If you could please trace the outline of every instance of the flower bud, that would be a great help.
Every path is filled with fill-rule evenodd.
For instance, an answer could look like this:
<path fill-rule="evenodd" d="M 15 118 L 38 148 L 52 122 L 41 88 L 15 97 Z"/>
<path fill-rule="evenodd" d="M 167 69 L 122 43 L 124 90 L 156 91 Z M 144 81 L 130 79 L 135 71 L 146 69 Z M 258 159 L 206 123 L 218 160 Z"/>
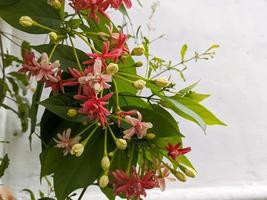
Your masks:
<path fill-rule="evenodd" d="M 101 164 L 102 169 L 105 170 L 105 171 L 109 169 L 110 165 L 110 161 L 108 157 L 106 156 L 105 155 L 102 159 Z"/>
<path fill-rule="evenodd" d="M 49 4 L 54 8 L 58 10 L 61 9 L 62 4 L 61 4 L 60 0 L 49 0 Z"/>
<path fill-rule="evenodd" d="M 142 67 L 143 66 L 143 62 L 139 61 L 135 63 L 134 66 L 135 67 Z"/>
<path fill-rule="evenodd" d="M 139 46 L 134 48 L 131 53 L 133 56 L 139 56 L 143 55 L 145 50 L 143 45 L 139 45 Z"/>
<path fill-rule="evenodd" d="M 78 112 L 76 109 L 70 109 L 67 111 L 67 114 L 69 117 L 73 117 L 77 116 Z"/>
<path fill-rule="evenodd" d="M 84 145 L 80 143 L 73 145 L 70 153 L 73 155 L 77 156 L 75 157 L 80 157 L 84 151 Z"/>
<path fill-rule="evenodd" d="M 139 80 L 133 82 L 133 85 L 136 89 L 141 90 L 144 88 L 145 88 L 146 84 L 147 83 L 143 80 L 139 79 Z"/>
<path fill-rule="evenodd" d="M 19 20 L 20 25 L 22 25 L 24 27 L 31 27 L 34 23 L 34 21 L 32 20 L 33 19 L 28 16 L 22 16 Z"/>
<path fill-rule="evenodd" d="M 194 169 L 186 167 L 184 171 L 184 172 L 188 177 L 195 178 L 197 174 L 197 173 Z"/>
<path fill-rule="evenodd" d="M 116 74 L 119 70 L 118 64 L 112 63 L 111 63 L 107 66 L 106 71 L 106 73 L 112 75 Z"/>
<path fill-rule="evenodd" d="M 101 176 L 101 178 L 99 180 L 99 185 L 101 188 L 105 188 L 108 184 L 109 183 L 109 179 L 107 175 L 105 175 Z"/>
<path fill-rule="evenodd" d="M 51 42 L 56 42 L 58 40 L 58 36 L 57 33 L 53 32 L 51 32 L 48 34 Z"/>
<path fill-rule="evenodd" d="M 155 80 L 155 84 L 160 87 L 167 87 L 170 83 L 168 80 L 168 79 L 161 77 L 162 78 L 158 78 Z"/>
<path fill-rule="evenodd" d="M 99 32 L 98 35 L 103 41 L 108 41 L 109 39 L 109 35 L 107 33 L 103 32 Z"/>
<path fill-rule="evenodd" d="M 186 182 L 187 178 L 186 177 L 183 173 L 178 171 L 178 172 L 175 173 L 175 177 L 182 182 Z"/>
<path fill-rule="evenodd" d="M 149 140 L 151 140 L 155 139 L 156 135 L 152 133 L 149 133 L 145 135 L 145 138 Z"/>
<path fill-rule="evenodd" d="M 127 147 L 127 141 L 125 139 L 119 138 L 121 139 L 116 139 L 116 144 L 117 148 L 122 149 L 120 150 L 125 150 Z"/>

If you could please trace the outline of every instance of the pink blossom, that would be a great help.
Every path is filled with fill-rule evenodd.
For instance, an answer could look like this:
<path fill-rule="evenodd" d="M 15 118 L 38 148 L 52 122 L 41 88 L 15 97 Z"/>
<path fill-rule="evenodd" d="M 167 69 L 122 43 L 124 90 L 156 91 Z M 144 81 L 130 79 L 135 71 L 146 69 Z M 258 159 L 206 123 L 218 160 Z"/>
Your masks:
<path fill-rule="evenodd" d="M 18 70 L 18 72 L 23 73 L 29 73 L 29 77 L 30 77 L 36 73 L 37 70 L 38 72 L 38 67 L 34 65 L 33 61 L 35 58 L 35 57 L 34 53 L 29 51 L 25 51 L 23 58 L 23 61 L 22 68 Z"/>
<path fill-rule="evenodd" d="M 159 169 L 159 174 L 158 172 L 157 179 L 158 185 L 161 191 L 165 191 L 166 187 L 166 180 L 174 181 L 177 179 L 169 177 L 170 173 L 170 170 L 166 167 L 163 165 L 159 168 L 163 168 L 161 169 Z"/>
<path fill-rule="evenodd" d="M 152 123 L 148 122 L 142 122 L 142 117 L 141 113 L 137 112 L 137 117 L 139 118 L 134 118 L 128 115 L 125 118 L 128 123 L 132 125 L 133 126 L 129 129 L 123 131 L 125 140 L 126 139 L 131 139 L 131 138 L 134 134 L 138 135 L 136 136 L 141 139 L 146 134 L 148 129 L 153 127 Z"/>
<path fill-rule="evenodd" d="M 112 7 L 116 9 L 117 9 L 124 3 L 127 8 L 130 9 L 132 6 L 131 0 L 106 0 L 106 2 L 108 2 L 111 6 Z"/>
<path fill-rule="evenodd" d="M 61 134 L 58 133 L 57 135 L 58 139 L 54 139 L 55 142 L 57 143 L 55 147 L 58 148 L 62 148 L 63 150 L 64 156 L 71 152 L 72 146 L 74 146 L 74 145 L 79 143 L 79 140 L 82 138 L 79 136 L 75 136 L 74 138 L 70 138 L 71 133 L 71 129 L 70 128 L 66 130 Z"/>
<path fill-rule="evenodd" d="M 123 120 L 125 118 L 125 116 L 130 115 L 136 115 L 137 113 L 137 111 L 135 110 L 132 110 L 128 111 L 119 111 L 114 114 L 117 116 L 117 121 L 119 128 L 121 125 L 122 118 Z"/>
<path fill-rule="evenodd" d="M 173 159 L 175 160 L 178 156 L 183 155 L 191 151 L 191 147 L 183 148 L 180 147 L 182 146 L 181 143 L 177 143 L 179 144 L 173 144 L 175 145 L 170 144 L 169 143 L 167 147 L 166 145 L 166 149 L 168 152 L 168 156 L 169 156 Z"/>

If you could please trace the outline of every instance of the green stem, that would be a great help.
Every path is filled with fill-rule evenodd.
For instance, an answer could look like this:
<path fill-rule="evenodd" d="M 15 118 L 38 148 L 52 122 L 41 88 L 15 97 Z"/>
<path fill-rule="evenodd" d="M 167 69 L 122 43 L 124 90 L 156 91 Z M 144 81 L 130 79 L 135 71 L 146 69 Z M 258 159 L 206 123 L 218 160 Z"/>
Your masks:
<path fill-rule="evenodd" d="M 35 21 L 33 25 L 37 26 L 38 27 L 42 28 L 49 31 L 56 32 L 58 31 L 56 30 L 51 28 L 44 25 L 40 24 L 36 22 Z"/>
<path fill-rule="evenodd" d="M 131 149 L 129 161 L 126 172 L 128 175 L 130 174 L 132 163 L 134 152 L 135 148 L 135 144 L 133 144 Z"/>
<path fill-rule="evenodd" d="M 83 145 L 84 143 L 84 147 L 85 146 L 94 134 L 99 127 L 100 126 L 95 127 L 94 129 L 89 135 L 82 143 Z"/>
<path fill-rule="evenodd" d="M 108 156 L 107 149 L 107 126 L 105 130 L 104 143 L 104 156 Z"/>
<path fill-rule="evenodd" d="M 83 71 L 83 70 L 80 63 L 77 52 L 74 45 L 73 40 L 72 41 L 70 34 L 69 37 L 72 47 L 74 54 L 78 67 L 81 72 Z"/>
<path fill-rule="evenodd" d="M 108 128 L 115 142 L 116 142 L 117 138 L 113 132 L 110 126 L 108 124 Z"/>
<path fill-rule="evenodd" d="M 116 111 L 121 111 L 120 107 L 119 98 L 119 94 L 117 84 L 115 79 L 113 78 L 112 77 L 113 81 L 115 90 L 116 100 L 116 107 L 117 105 Z"/>
<path fill-rule="evenodd" d="M 95 49 L 95 47 L 91 44 L 80 34 L 76 32 L 77 36 L 85 42 L 94 52 L 99 54 L 102 52 L 99 52 L 99 51 Z"/>
<path fill-rule="evenodd" d="M 3 77 L 2 78 L 4 82 L 5 79 L 5 68 L 4 64 L 5 62 L 4 57 L 4 53 L 2 40 L 2 36 L 0 33 L 0 48 L 2 60 L 2 71 Z"/>
<path fill-rule="evenodd" d="M 56 43 L 50 53 L 48 60 L 50 61 L 58 45 L 58 43 Z"/>
<path fill-rule="evenodd" d="M 131 74 L 119 72 L 117 74 L 124 76 L 130 77 L 133 78 L 140 79 L 148 81 L 149 81 L 151 80 L 140 76 L 138 76 Z"/>
<path fill-rule="evenodd" d="M 88 126 L 83 130 L 76 135 L 79 136 L 81 135 L 88 130 L 94 125 L 96 124 L 94 123 L 93 123 Z"/>
<path fill-rule="evenodd" d="M 132 84 L 134 82 L 130 80 L 122 76 L 121 76 L 117 74 L 119 73 L 115 74 L 115 76 L 123 80 Z"/>

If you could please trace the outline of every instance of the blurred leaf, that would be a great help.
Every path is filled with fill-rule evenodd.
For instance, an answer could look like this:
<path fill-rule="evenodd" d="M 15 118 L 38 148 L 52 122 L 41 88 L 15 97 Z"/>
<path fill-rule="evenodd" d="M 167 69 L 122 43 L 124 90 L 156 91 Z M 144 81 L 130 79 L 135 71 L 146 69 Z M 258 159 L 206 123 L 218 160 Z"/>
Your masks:
<path fill-rule="evenodd" d="M 178 92 L 178 95 L 183 96 L 192 90 L 199 82 L 199 81 L 196 82 L 183 89 Z"/>
<path fill-rule="evenodd" d="M 7 75 L 13 76 L 12 77 L 16 78 L 16 80 L 21 82 L 23 85 L 27 86 L 29 84 L 27 75 L 21 73 L 15 72 L 11 72 Z"/>
<path fill-rule="evenodd" d="M 12 5 L 13 4 L 19 1 L 20 0 L 0 0 L 0 6 Z"/>
<path fill-rule="evenodd" d="M 30 197 L 30 200 L 36 200 L 35 197 L 34 193 L 32 193 L 34 192 L 29 189 L 24 189 L 21 191 L 29 193 Z"/>
<path fill-rule="evenodd" d="M 192 91 L 188 93 L 183 97 L 186 97 L 196 102 L 200 102 L 206 99 L 207 98 L 211 96 L 208 94 L 202 94 L 195 92 Z"/>
<path fill-rule="evenodd" d="M 54 29 L 58 29 L 61 23 L 60 17 L 55 9 L 48 5 L 47 0 L 17 0 L 16 2 L 11 4 L 11 3 L 3 5 L 4 4 L 0 5 L 0 17 L 12 26 L 20 30 L 30 33 L 39 34 L 44 33 L 48 33 L 49 31 L 40 28 L 34 27 L 26 28 L 22 26 L 19 24 L 19 20 L 21 16 L 28 16 L 30 17 L 37 22 L 43 25 L 45 25 L 49 27 Z"/>
<path fill-rule="evenodd" d="M 30 52 L 31 51 L 31 47 L 29 43 L 27 41 L 23 41 L 21 44 L 21 57 L 23 58 L 25 54 L 25 52 Z"/>
<path fill-rule="evenodd" d="M 181 54 L 181 61 L 184 61 L 184 58 L 187 51 L 188 47 L 185 43 L 182 47 L 180 54 Z"/>
<path fill-rule="evenodd" d="M 18 94 L 19 90 L 19 87 L 13 78 L 9 77 L 6 77 L 10 84 L 11 84 L 13 92 L 16 94 Z"/>
<path fill-rule="evenodd" d="M 22 63 L 22 61 L 17 57 L 12 55 L 6 54 L 3 56 L 5 57 L 4 62 L 4 67 L 7 67 L 12 66 L 13 61 L 14 62 L 18 63 Z"/>
<path fill-rule="evenodd" d="M 9 161 L 10 163 L 7 153 L 1 161 L 0 168 L 0 179 L 4 174 L 5 170 L 8 168 L 9 164 Z"/>

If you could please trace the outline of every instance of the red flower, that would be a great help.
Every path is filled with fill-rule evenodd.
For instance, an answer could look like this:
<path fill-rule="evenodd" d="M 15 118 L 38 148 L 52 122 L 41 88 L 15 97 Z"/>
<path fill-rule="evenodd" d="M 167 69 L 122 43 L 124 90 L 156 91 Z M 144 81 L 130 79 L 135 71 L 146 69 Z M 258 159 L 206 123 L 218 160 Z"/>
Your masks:
<path fill-rule="evenodd" d="M 113 184 L 114 190 L 115 195 L 124 194 L 128 200 L 129 199 L 135 198 L 139 200 L 140 200 L 141 195 L 145 197 L 146 197 L 146 189 L 151 189 L 157 187 L 158 187 L 158 185 L 155 174 L 153 171 L 147 171 L 143 177 L 140 177 L 137 173 L 135 169 L 134 168 L 132 172 L 129 177 L 125 172 L 121 170 L 117 170 L 113 172 L 112 173 L 112 174 L 115 179 Z"/>
<path fill-rule="evenodd" d="M 166 150 L 168 151 L 168 156 L 169 156 L 173 159 L 175 160 L 178 156 L 183 155 L 191 151 L 191 147 L 183 148 L 181 148 L 181 143 L 177 143 L 179 144 L 171 145 L 173 144 L 168 144 L 168 146 L 166 146 Z"/>
<path fill-rule="evenodd" d="M 37 70 L 38 72 L 38 68 L 33 62 L 33 61 L 35 58 L 35 57 L 34 53 L 29 51 L 25 51 L 23 58 L 23 61 L 22 68 L 18 70 L 18 72 L 23 73 L 28 73 L 29 71 L 29 77 L 33 75 Z"/>
<path fill-rule="evenodd" d="M 108 104 L 108 102 L 105 102 L 114 94 L 110 93 L 100 98 L 89 96 L 76 95 L 74 98 L 80 100 L 86 100 L 81 106 L 83 107 L 78 111 L 82 114 L 87 115 L 89 119 L 99 121 L 104 128 L 107 123 L 107 118 L 110 114 L 109 110 L 107 110 L 104 106 Z"/>
<path fill-rule="evenodd" d="M 110 43 L 109 42 L 105 42 L 103 45 L 102 53 L 100 54 L 95 53 L 91 53 L 87 54 L 88 56 L 93 58 L 92 60 L 86 61 L 82 64 L 89 64 L 89 65 L 95 62 L 96 59 L 100 59 L 102 61 L 103 67 L 103 72 L 107 66 L 105 62 L 108 59 L 113 59 L 115 63 L 122 54 L 122 50 L 118 49 L 115 49 L 111 51 L 109 51 L 110 47 Z"/>
<path fill-rule="evenodd" d="M 111 6 L 112 7 L 116 9 L 117 9 L 124 3 L 127 8 L 130 9 L 132 6 L 131 0 L 108 0 L 105 2 L 108 2 Z"/>

